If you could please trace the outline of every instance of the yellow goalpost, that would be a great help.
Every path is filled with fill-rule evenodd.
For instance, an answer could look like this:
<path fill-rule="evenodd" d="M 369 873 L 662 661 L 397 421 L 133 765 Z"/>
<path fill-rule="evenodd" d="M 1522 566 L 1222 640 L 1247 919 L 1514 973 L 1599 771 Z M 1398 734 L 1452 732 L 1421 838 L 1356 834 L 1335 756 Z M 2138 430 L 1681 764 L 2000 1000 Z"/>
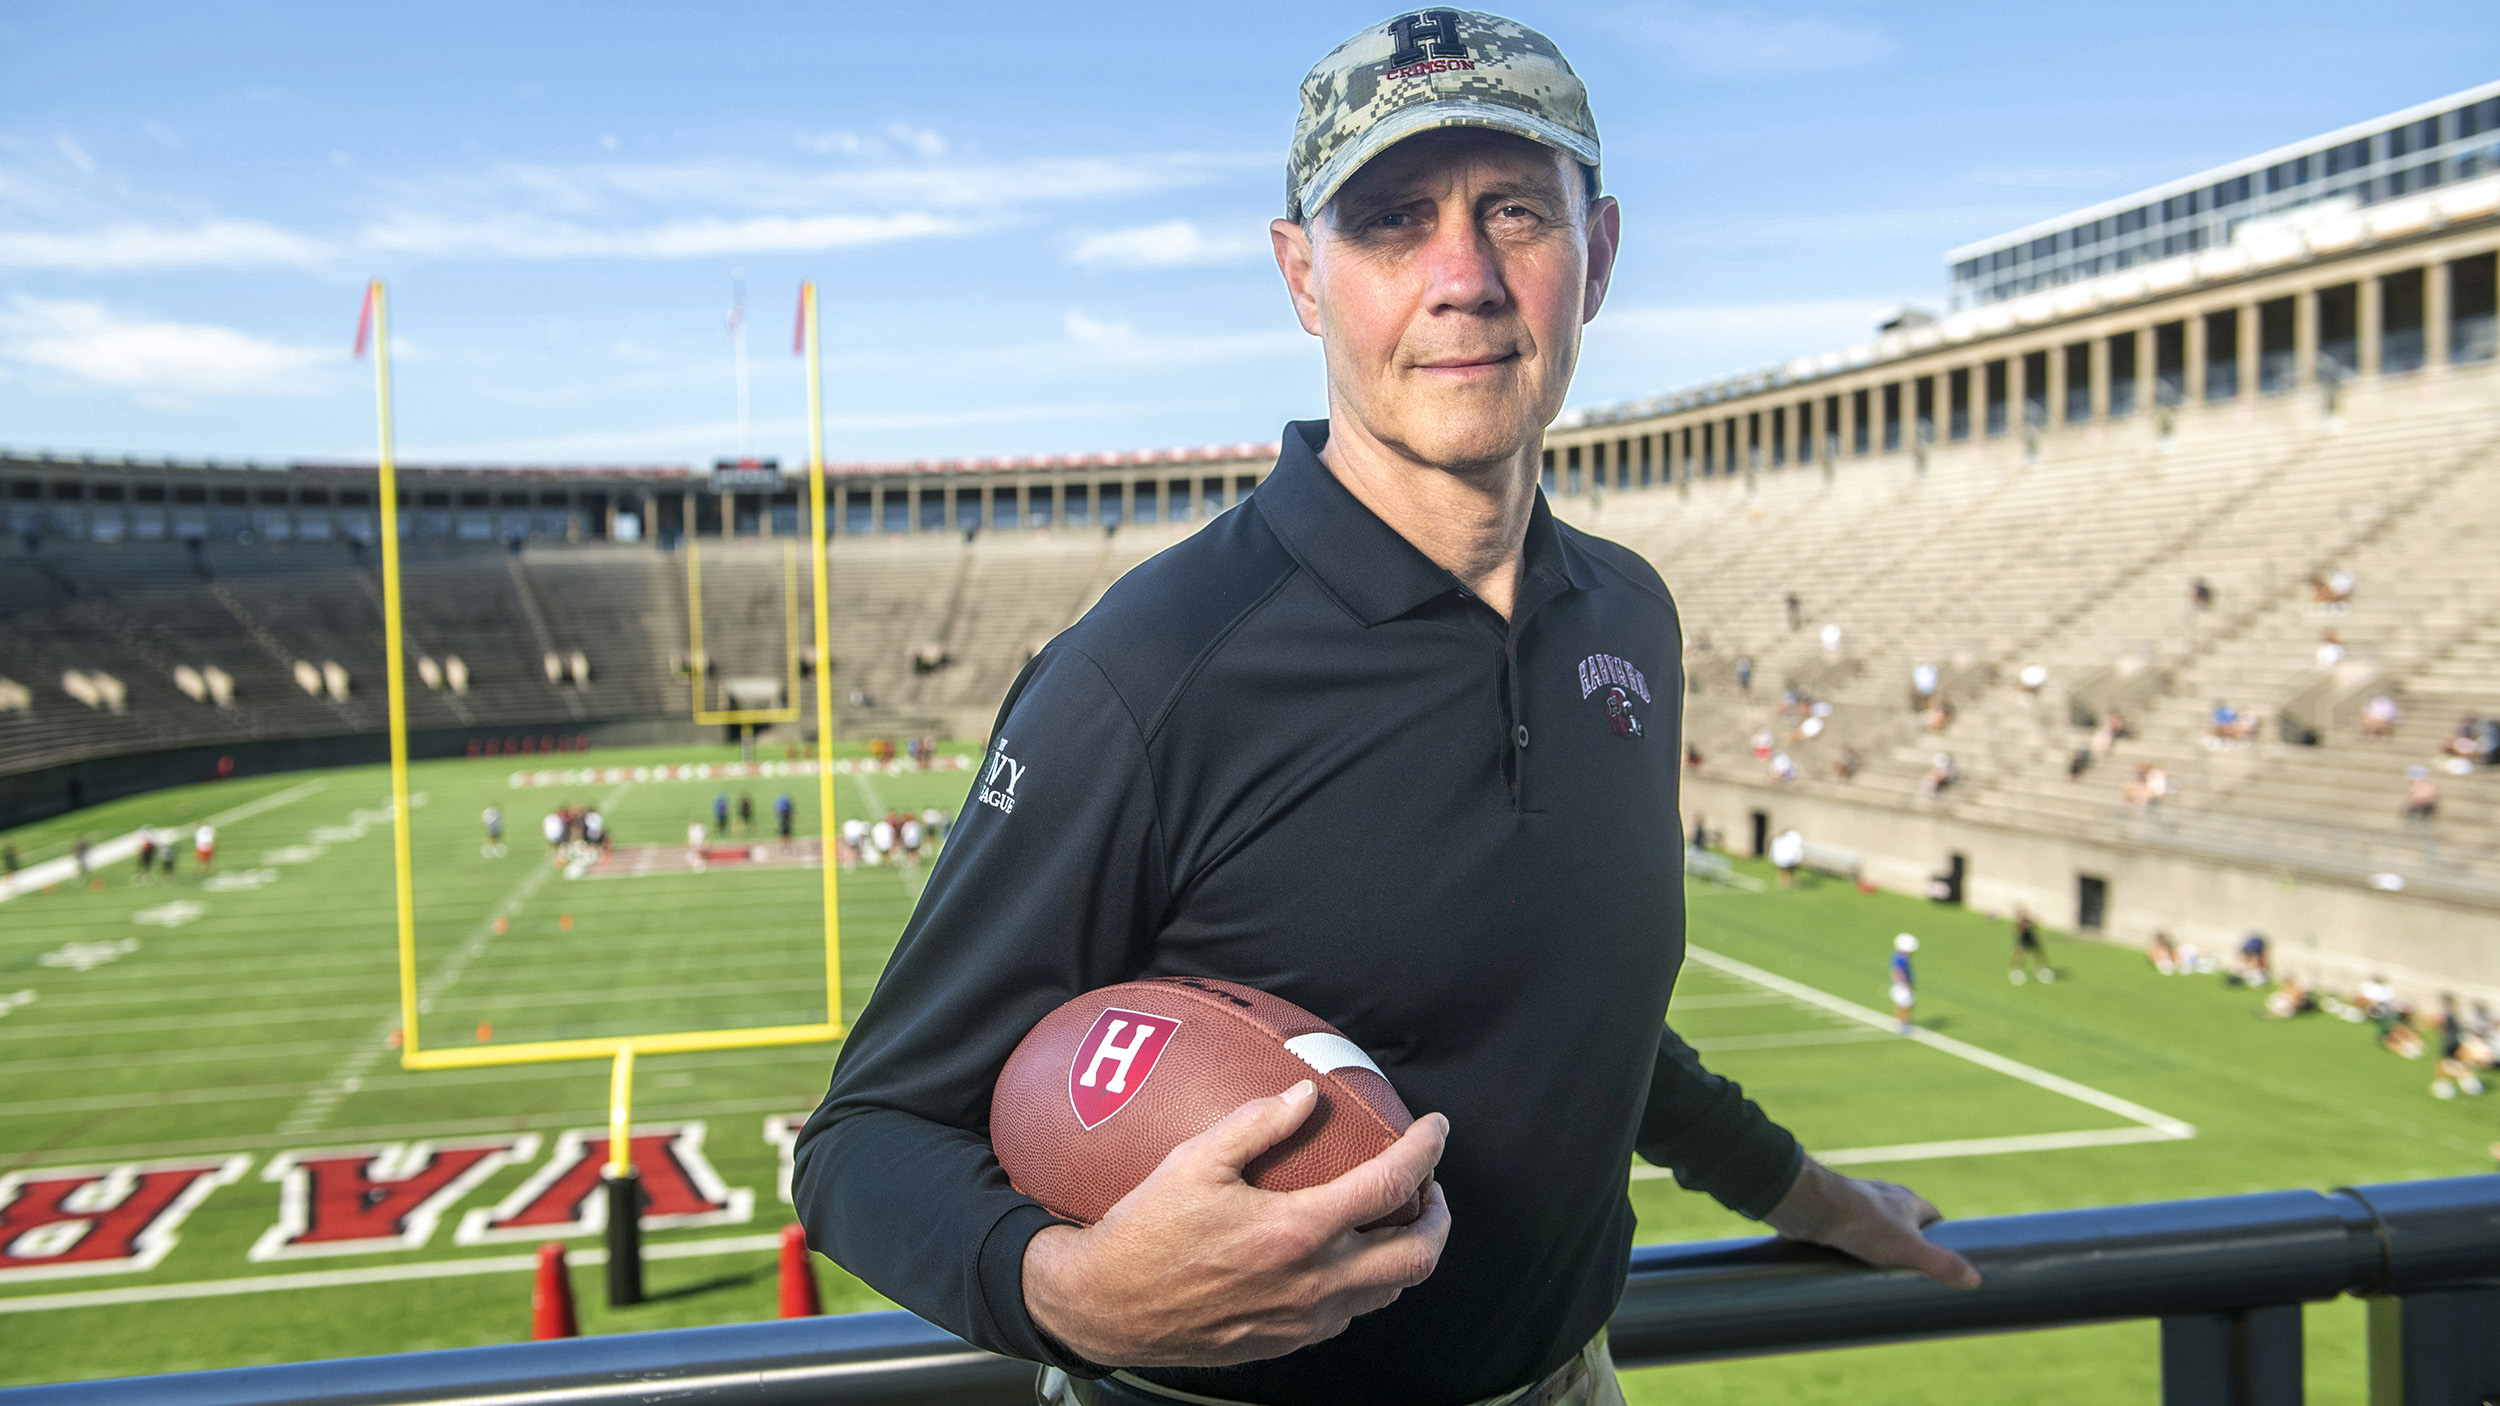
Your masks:
<path fill-rule="evenodd" d="M 706 708 L 705 696 L 710 664 L 704 642 L 699 538 L 691 533 L 687 537 L 687 578 L 693 721 L 701 725 L 755 725 L 797 721 L 800 714 L 800 649 L 797 636 L 797 550 L 794 542 L 784 542 L 784 648 L 787 682 L 784 706 L 772 709 Z M 824 594 L 824 571 L 815 574 L 818 596 Z"/>
<path fill-rule="evenodd" d="M 379 453 L 378 524 L 380 529 L 401 1015 L 401 1066 L 410 1070 L 440 1070 L 606 1058 L 612 1061 L 608 1171 L 613 1208 L 609 1221 L 611 1302 L 639 1300 L 639 1257 L 630 1138 L 632 1076 L 636 1056 L 831 1042 L 843 1037 L 838 871 L 831 852 L 837 824 L 831 759 L 832 709 L 825 665 L 831 656 L 820 350 L 815 285 L 801 284 L 800 314 L 808 390 L 809 476 L 816 683 L 817 758 L 827 1019 L 822 1023 L 655 1033 L 430 1049 L 420 1036 L 409 793 L 398 498 L 394 454 L 386 288 L 378 278 L 368 285 L 366 311 L 374 336 Z M 780 710 L 704 710 L 703 676 L 694 679 L 694 720 L 699 723 L 782 722 L 799 717 L 799 651 L 796 646 L 796 547 L 785 558 L 785 640 L 790 682 L 789 705 Z M 700 662 L 701 628 L 698 550 L 688 536 L 689 603 L 694 647 Z"/>

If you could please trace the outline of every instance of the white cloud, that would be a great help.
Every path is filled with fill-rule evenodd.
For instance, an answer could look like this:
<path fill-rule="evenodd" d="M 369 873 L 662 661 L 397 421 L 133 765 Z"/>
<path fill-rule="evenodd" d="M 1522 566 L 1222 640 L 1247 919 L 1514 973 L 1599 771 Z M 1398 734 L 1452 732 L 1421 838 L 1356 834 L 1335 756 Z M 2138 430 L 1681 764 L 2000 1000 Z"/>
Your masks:
<path fill-rule="evenodd" d="M 56 137 L 56 146 L 62 157 L 83 174 L 93 174 L 97 167 L 92 157 L 76 142 L 65 134 Z"/>
<path fill-rule="evenodd" d="M 1190 220 L 1178 219 L 1158 224 L 1099 232 L 1082 236 L 1069 248 L 1068 262 L 1085 267 L 1162 268 L 1253 261 L 1268 254 L 1271 246 L 1264 229 L 1226 229 L 1211 234 Z"/>
<path fill-rule="evenodd" d="M 1586 332 L 1573 406 L 1610 403 L 1653 395 L 1665 388 L 1685 386 L 1806 355 L 1834 350 L 1873 339 L 1879 319 L 1900 303 L 1868 298 L 1686 306 L 1607 306 Z"/>
<path fill-rule="evenodd" d="M 158 399 L 227 394 L 290 394 L 304 392 L 314 367 L 340 360 L 337 349 L 316 349 L 273 342 L 231 328 L 127 316 L 95 302 L 39 299 L 19 294 L 0 310 L 0 356 L 21 364 Z"/>
<path fill-rule="evenodd" d="M 308 266 L 325 262 L 334 251 L 325 243 L 257 221 L 211 219 L 187 226 L 166 226 L 124 222 L 75 233 L 0 230 L 0 267 L 66 270 L 82 272 L 137 271 L 202 267 Z"/>
<path fill-rule="evenodd" d="M 1787 15 L 1747 6 L 1724 8 L 1677 6 L 1638 15 L 1630 22 L 1642 35 L 1661 45 L 1685 67 L 1707 74 L 1738 76 L 1815 73 L 1851 67 L 1882 60 L 1897 51 L 1899 45 L 1879 27 L 1848 23 L 1815 15 Z"/>
<path fill-rule="evenodd" d="M 1739 257 L 1767 257 L 1799 247 L 1859 245 L 1875 241 L 1912 239 L 1955 243 L 2024 224 L 2054 213 L 2058 207 L 2032 204 L 1886 208 L 1882 209 L 1750 217 L 1704 222 L 1671 222 L 1658 236 L 1668 248 Z"/>
<path fill-rule="evenodd" d="M 444 257 L 523 259 L 616 258 L 659 259 L 698 258 L 740 254 L 812 252 L 961 234 L 975 228 L 970 222 L 921 213 L 889 215 L 770 216 L 738 219 L 701 218 L 641 226 L 611 227 L 516 213 L 466 219 L 404 214 L 366 229 L 358 240 L 359 247 L 377 252 Z"/>
<path fill-rule="evenodd" d="M 1122 364 L 1149 364 L 1161 367 L 1273 357 L 1301 352 L 1315 347 L 1314 339 L 1297 329 L 1249 333 L 1217 333 L 1175 337 L 1141 333 L 1132 324 L 1096 319 L 1077 309 L 1067 312 L 1063 325 L 1069 341 L 1095 358 Z"/>

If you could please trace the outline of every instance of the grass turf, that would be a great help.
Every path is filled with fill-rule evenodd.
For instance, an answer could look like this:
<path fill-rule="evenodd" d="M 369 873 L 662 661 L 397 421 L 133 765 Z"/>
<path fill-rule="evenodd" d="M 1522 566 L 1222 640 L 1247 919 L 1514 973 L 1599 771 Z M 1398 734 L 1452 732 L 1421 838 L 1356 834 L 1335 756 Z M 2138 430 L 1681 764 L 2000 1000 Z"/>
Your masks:
<path fill-rule="evenodd" d="M 6 835 L 29 861 L 145 824 L 182 824 L 296 790 L 296 798 L 220 828 L 220 882 L 193 875 L 134 888 L 124 862 L 81 884 L 0 904 L 0 993 L 34 989 L 37 999 L 0 1018 L 0 1172 L 217 1152 L 253 1155 L 253 1171 L 207 1198 L 161 1265 L 142 1273 L 0 1285 L 0 1311 L 21 1296 L 511 1255 L 527 1246 L 452 1247 L 457 1210 L 495 1204 L 534 1164 L 508 1167 L 463 1197 L 426 1249 L 304 1262 L 248 1264 L 244 1251 L 278 1215 L 278 1188 L 257 1174 L 271 1152 L 503 1130 L 593 1128 L 605 1119 L 605 1062 L 408 1074 L 383 1046 L 397 1016 L 384 773 L 365 768 L 218 783 L 118 801 Z M 2256 996 L 2204 978 L 2158 978 L 2135 952 L 2051 936 L 2055 986 L 2007 984 L 2008 928 L 1979 915 L 1827 882 L 1784 893 L 1695 886 L 1689 907 L 1696 946 L 1869 1008 L 1884 1006 L 1884 963 L 1894 931 L 1920 934 L 1921 1025 L 2197 1125 L 2196 1139 L 1875 1164 L 1851 1170 L 1909 1182 L 1951 1214 L 1983 1214 L 2485 1171 L 2491 1119 L 2482 1106 L 2429 1099 L 2427 1067 L 2378 1053 L 2363 1030 L 2327 1020 L 2259 1021 Z M 818 874 L 796 868 L 569 882 L 547 867 L 534 827 L 557 801 L 598 801 L 622 843 L 677 844 L 717 791 L 752 791 L 763 830 L 781 788 L 796 801 L 799 834 L 816 832 L 812 778 L 513 788 L 510 760 L 428 763 L 415 768 L 420 976 L 433 997 L 422 1024 L 428 1046 L 544 1038 L 821 1019 Z M 1813 1147 L 1826 1150 L 2125 1127 L 2127 1120 L 1923 1046 L 1890 1038 L 1697 961 L 1678 990 L 1677 1026 Z M 527 1334 L 528 1273 L 509 1273 L 0 1314 L 0 1382 L 14 1383 L 512 1340 Z M 2048 1403 L 2157 1398 L 2156 1328 L 2136 1323 L 1627 1373 L 1631 1401 L 1927 1401 L 1981 1390 Z M 706 1154 L 728 1185 L 755 1191 L 753 1223 L 651 1233 L 654 1247 L 765 1234 L 786 1219 L 763 1119 L 813 1107 L 832 1051 L 815 1046 L 647 1058 L 638 1072 L 638 1121 L 706 1120 Z M 610 1312 L 590 1268 L 575 1271 L 588 1333 L 767 1318 L 775 1302 L 770 1250 L 652 1259 L 649 1303 Z M 862 867 L 842 875 L 845 1003 L 863 1003 L 926 871 Z M 2310 1309 L 2311 1400 L 2363 1399 L 2360 1307 L 2348 1301 Z M 944 771 L 837 778 L 841 813 L 960 805 L 970 775 Z M 1753 1227 L 1658 1178 L 1631 1187 L 1647 1240 L 1755 1233 Z M 822 1264 L 829 1311 L 885 1306 L 871 1290 Z M 479 809 L 503 806 L 509 857 L 480 854 Z M 674 750 L 596 755 L 599 766 L 728 759 Z M 132 922 L 172 903 L 202 910 L 173 927 Z M 84 969 L 57 954 L 118 947 L 140 942 Z"/>

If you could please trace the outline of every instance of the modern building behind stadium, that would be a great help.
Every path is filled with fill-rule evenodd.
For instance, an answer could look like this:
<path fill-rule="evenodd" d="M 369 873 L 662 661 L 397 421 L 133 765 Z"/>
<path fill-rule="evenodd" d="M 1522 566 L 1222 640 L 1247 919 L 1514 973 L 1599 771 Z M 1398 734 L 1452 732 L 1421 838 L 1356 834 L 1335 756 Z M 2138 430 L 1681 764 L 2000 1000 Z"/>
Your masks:
<path fill-rule="evenodd" d="M 1559 514 L 1648 555 L 1683 610 L 1687 824 L 1740 855 L 1793 825 L 1833 872 L 2118 939 L 2233 944 L 2253 929 L 2332 979 L 2370 975 L 2500 1001 L 2500 772 L 2485 746 L 2500 715 L 2500 391 L 2500 84 L 2486 85 L 1950 251 L 1940 314 L 1904 310 L 1865 341 L 1634 402 L 1572 411 L 1548 431 L 1541 473 Z M 371 555 L 379 515 L 368 466 L 116 461 L 19 452 L 0 458 L 8 533 L 0 568 L 0 823 L 202 773 L 361 758 L 379 748 L 380 629 Z M 695 732 L 695 705 L 786 699 L 784 547 L 804 536 L 803 475 L 740 464 L 402 470 L 412 652 L 431 673 L 409 695 L 420 755 L 564 748 Z M 844 734 L 981 733 L 1018 667 L 1127 568 L 1256 490 L 1271 444 L 1152 454 L 839 466 L 829 476 L 836 724 Z M 703 658 L 688 637 L 687 544 L 702 548 Z M 1678 661 L 1633 660 L 1654 679 Z"/>

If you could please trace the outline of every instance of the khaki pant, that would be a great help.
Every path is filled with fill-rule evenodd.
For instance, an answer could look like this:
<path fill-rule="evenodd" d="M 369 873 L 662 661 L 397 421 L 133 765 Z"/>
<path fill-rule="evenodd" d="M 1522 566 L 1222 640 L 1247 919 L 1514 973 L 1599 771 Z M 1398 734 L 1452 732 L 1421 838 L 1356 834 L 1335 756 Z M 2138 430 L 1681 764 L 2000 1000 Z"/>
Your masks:
<path fill-rule="evenodd" d="M 1578 1355 L 1541 1382 L 1471 1404 L 1475 1406 L 1625 1406 L 1607 1342 L 1602 1330 Z M 1038 1406 L 1246 1406 L 1226 1399 L 1203 1396 L 1157 1385 L 1122 1370 L 1100 1381 L 1073 1378 L 1056 1368 L 1042 1368 L 1036 1380 Z"/>

